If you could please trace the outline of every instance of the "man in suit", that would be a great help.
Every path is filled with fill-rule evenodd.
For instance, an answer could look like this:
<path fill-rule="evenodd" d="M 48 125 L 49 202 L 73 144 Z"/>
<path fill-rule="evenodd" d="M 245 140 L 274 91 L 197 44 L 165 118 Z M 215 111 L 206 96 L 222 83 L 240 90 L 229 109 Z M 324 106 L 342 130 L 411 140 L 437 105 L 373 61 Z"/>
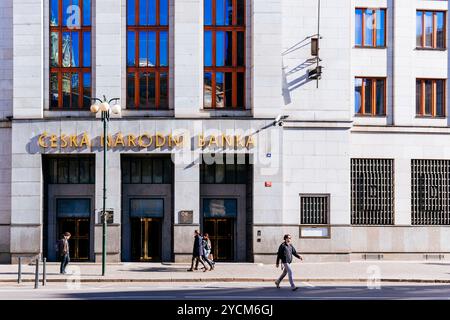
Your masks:
<path fill-rule="evenodd" d="M 202 242 L 203 239 L 198 230 L 194 230 L 194 237 L 193 254 L 192 258 L 191 267 L 186 271 L 193 271 L 195 261 L 197 266 L 199 261 L 202 264 L 204 268 L 205 273 L 208 269 L 205 264 L 202 258 L 203 253 L 203 249 Z"/>

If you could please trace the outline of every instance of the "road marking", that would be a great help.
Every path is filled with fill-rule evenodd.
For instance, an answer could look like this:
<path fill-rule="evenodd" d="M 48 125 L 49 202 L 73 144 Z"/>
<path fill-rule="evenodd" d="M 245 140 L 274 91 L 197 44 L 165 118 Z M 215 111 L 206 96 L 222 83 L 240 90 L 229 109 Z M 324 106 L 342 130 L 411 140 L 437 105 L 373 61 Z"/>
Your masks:
<path fill-rule="evenodd" d="M 313 288 L 315 288 L 315 286 L 309 283 L 305 282 L 300 282 L 303 284 L 308 287 Z"/>

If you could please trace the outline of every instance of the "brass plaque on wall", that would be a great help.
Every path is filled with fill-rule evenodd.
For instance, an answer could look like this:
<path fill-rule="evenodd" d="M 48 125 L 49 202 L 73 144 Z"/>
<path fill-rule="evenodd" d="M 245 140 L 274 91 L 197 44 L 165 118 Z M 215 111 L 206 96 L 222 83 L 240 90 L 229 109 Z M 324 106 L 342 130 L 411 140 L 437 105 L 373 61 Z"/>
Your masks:
<path fill-rule="evenodd" d="M 183 211 L 179 211 L 179 224 L 192 224 L 193 222 L 193 211 L 191 210 L 181 210 Z"/>

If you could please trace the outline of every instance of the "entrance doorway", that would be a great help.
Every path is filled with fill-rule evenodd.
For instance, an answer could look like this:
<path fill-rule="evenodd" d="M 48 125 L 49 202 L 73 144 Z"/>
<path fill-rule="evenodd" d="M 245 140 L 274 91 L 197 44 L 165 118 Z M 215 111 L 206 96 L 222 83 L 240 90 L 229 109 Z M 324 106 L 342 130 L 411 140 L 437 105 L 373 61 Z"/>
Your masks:
<path fill-rule="evenodd" d="M 158 218 L 132 218 L 131 221 L 132 253 L 132 260 L 137 261 L 161 261 L 161 241 L 162 219 Z"/>
<path fill-rule="evenodd" d="M 235 219 L 231 218 L 205 218 L 203 226 L 204 226 L 204 232 L 208 233 L 210 238 L 211 242 L 212 251 L 214 255 L 214 260 L 221 261 L 234 261 L 234 231 Z"/>
<path fill-rule="evenodd" d="M 71 260 L 76 261 L 85 261 L 89 260 L 90 246 L 89 234 L 90 232 L 90 218 L 59 218 L 59 230 L 58 234 L 61 235 L 66 232 L 68 232 L 71 234 L 71 238 L 69 240 L 69 249 Z"/>

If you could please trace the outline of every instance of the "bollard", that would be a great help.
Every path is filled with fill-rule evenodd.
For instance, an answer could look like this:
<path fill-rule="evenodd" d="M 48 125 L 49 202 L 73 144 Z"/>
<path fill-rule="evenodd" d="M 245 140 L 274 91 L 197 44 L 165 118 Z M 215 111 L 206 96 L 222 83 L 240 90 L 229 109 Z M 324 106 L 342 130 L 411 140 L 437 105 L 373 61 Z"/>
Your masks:
<path fill-rule="evenodd" d="M 44 256 L 43 261 L 43 274 L 42 285 L 45 286 L 46 284 L 46 259 Z"/>
<path fill-rule="evenodd" d="M 22 281 L 22 269 L 21 267 L 22 263 L 22 259 L 20 256 L 18 259 L 18 283 L 20 284 Z"/>
<path fill-rule="evenodd" d="M 39 258 L 36 258 L 36 262 L 35 275 L 35 289 L 38 289 L 39 285 Z"/>

